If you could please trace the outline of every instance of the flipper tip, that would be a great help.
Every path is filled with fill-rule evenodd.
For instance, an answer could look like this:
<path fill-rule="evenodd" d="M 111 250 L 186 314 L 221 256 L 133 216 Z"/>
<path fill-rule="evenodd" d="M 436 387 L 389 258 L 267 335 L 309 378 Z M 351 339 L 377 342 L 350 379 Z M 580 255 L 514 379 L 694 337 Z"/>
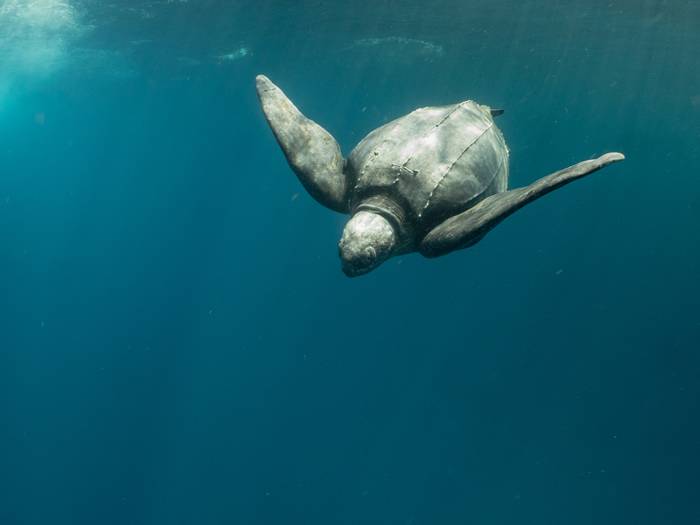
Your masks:
<path fill-rule="evenodd" d="M 268 91 L 277 87 L 272 83 L 268 77 L 262 74 L 260 74 L 255 77 L 256 83 L 256 88 L 259 92 L 263 92 Z"/>
<path fill-rule="evenodd" d="M 624 154 L 619 152 L 611 152 L 602 156 L 601 159 L 605 164 L 609 163 L 618 162 L 624 160 L 626 158 Z"/>

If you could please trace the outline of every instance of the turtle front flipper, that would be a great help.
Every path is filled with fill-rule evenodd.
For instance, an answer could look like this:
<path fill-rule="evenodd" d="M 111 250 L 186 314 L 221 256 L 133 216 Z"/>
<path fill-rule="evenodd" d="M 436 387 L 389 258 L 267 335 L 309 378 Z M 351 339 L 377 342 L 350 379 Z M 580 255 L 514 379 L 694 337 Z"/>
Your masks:
<path fill-rule="evenodd" d="M 492 229 L 504 219 L 527 204 L 552 191 L 615 162 L 625 159 L 624 154 L 613 152 L 591 160 L 584 161 L 544 177 L 525 187 L 499 193 L 489 196 L 471 208 L 446 220 L 428 233 L 419 245 L 419 252 L 427 257 L 437 257 L 455 250 L 468 247 L 478 242 Z"/>
<path fill-rule="evenodd" d="M 319 202 L 330 209 L 340 212 L 347 212 L 347 181 L 343 172 L 344 160 L 336 140 L 323 128 L 303 115 L 285 94 L 264 75 L 258 75 L 256 79 L 256 88 L 264 114 L 290 166 L 296 174 L 307 191 Z"/>

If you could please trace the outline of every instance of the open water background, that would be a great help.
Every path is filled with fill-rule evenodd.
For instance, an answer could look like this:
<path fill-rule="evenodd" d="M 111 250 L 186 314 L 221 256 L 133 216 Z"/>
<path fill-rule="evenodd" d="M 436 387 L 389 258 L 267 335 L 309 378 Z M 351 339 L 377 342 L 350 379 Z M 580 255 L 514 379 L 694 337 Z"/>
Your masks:
<path fill-rule="evenodd" d="M 146 524 L 354 525 L 561 524 L 700 524 L 700 277 L 700 54 L 700 3 L 693 1 L 376 0 L 372 1 L 278 0 L 194 1 L 0 0 L 0 523 L 9 525 Z M 258 72 L 278 83 L 304 112 L 334 133 L 346 154 L 368 131 L 417 107 L 471 99 L 507 110 L 498 122 L 511 149 L 511 186 L 519 186 L 567 165 L 612 150 L 624 151 L 628 159 L 545 197 L 507 220 L 475 248 L 430 261 L 415 255 L 394 259 L 367 276 L 351 280 L 341 274 L 336 245 L 345 218 L 314 203 L 291 173 L 261 115 L 253 87 Z"/>

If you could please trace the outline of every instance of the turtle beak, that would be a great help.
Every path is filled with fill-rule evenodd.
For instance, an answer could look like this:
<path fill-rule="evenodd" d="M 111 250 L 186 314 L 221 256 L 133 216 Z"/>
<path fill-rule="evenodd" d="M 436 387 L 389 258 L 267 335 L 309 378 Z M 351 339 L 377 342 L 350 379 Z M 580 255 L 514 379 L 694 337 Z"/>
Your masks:
<path fill-rule="evenodd" d="M 378 264 L 376 250 L 372 247 L 366 247 L 360 254 L 355 251 L 347 249 L 347 246 L 341 243 L 339 247 L 339 253 L 341 260 L 341 265 L 343 273 L 348 277 L 355 277 L 366 274 L 375 268 Z"/>
<path fill-rule="evenodd" d="M 345 275 L 346 276 L 351 278 L 359 276 L 369 272 L 369 270 L 361 270 L 355 269 L 350 266 L 343 264 L 342 266 L 342 270 Z"/>
<path fill-rule="evenodd" d="M 368 273 L 390 257 L 396 241 L 396 236 L 394 229 L 388 221 L 380 215 L 365 211 L 360 211 L 354 215 L 346 225 L 339 243 L 339 252 L 342 263 L 343 272 L 349 277 L 353 277 Z"/>

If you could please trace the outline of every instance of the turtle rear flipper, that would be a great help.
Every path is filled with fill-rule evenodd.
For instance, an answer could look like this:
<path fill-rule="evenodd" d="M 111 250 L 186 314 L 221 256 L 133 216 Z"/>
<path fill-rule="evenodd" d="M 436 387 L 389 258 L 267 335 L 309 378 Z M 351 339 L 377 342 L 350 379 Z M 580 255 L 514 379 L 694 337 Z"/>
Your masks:
<path fill-rule="evenodd" d="M 347 181 L 343 172 L 344 160 L 336 140 L 323 128 L 303 115 L 282 91 L 264 75 L 258 75 L 256 79 L 256 88 L 264 114 L 290 166 L 296 174 L 307 191 L 319 202 L 329 208 L 339 212 L 347 212 Z"/>
<path fill-rule="evenodd" d="M 503 220 L 519 209 L 542 196 L 575 180 L 598 170 L 610 164 L 625 159 L 622 153 L 608 153 L 596 159 L 584 161 L 544 177 L 525 187 L 499 193 L 487 197 L 472 208 L 446 220 L 428 233 L 419 245 L 419 252 L 427 257 L 437 257 L 458 249 L 469 247 L 483 238 L 486 234 Z"/>

